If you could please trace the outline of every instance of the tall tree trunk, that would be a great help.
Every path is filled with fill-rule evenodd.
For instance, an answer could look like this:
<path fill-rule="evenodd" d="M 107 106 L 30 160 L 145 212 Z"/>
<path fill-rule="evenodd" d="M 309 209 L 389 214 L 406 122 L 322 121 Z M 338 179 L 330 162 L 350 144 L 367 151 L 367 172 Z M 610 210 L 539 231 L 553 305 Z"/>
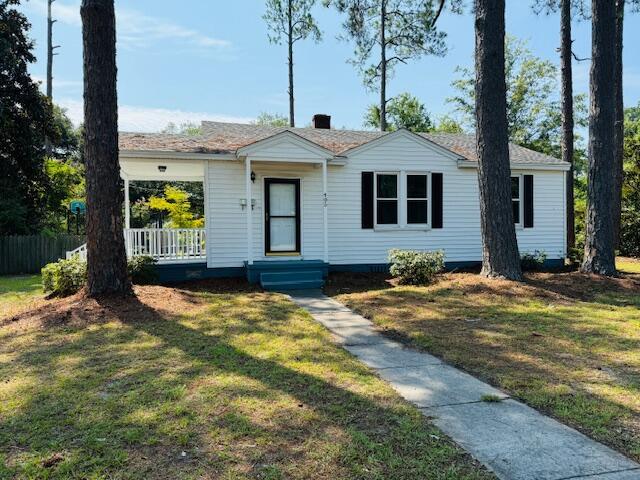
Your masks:
<path fill-rule="evenodd" d="M 575 246 L 575 211 L 574 188 L 574 127 L 572 71 L 572 49 L 571 0 L 561 0 L 561 76 L 562 116 L 562 138 L 561 142 L 562 160 L 570 164 L 570 169 L 566 175 L 566 189 L 567 251 L 570 252 Z"/>
<path fill-rule="evenodd" d="M 131 287 L 127 272 L 127 266 L 123 232 L 122 209 L 123 195 L 121 185 L 118 151 L 116 70 L 116 46 L 114 0 L 83 0 L 81 5 L 84 63 L 84 119 L 87 207 L 87 257 L 88 295 L 95 296 L 110 293 L 130 293 Z"/>
<path fill-rule="evenodd" d="M 52 18 L 52 4 L 54 0 L 47 0 L 47 64 L 46 95 L 52 104 L 52 85 L 53 77 L 52 73 L 54 49 L 53 43 L 53 25 L 54 21 Z M 51 156 L 53 149 L 50 139 L 47 137 L 45 140 L 45 150 L 47 156 Z"/>
<path fill-rule="evenodd" d="M 592 61 L 590 79 L 589 161 L 588 166 L 588 202 L 587 206 L 585 256 L 582 268 L 584 272 L 615 276 L 614 223 L 611 206 L 614 200 L 615 190 L 615 125 L 616 103 L 615 86 L 611 80 L 611 73 L 616 67 L 616 6 L 613 0 L 592 0 Z"/>
<path fill-rule="evenodd" d="M 386 98 L 387 68 L 386 51 L 386 0 L 381 1 L 380 35 L 381 57 L 381 71 L 380 100 L 380 130 L 384 132 L 387 130 L 386 108 L 387 103 Z"/>
<path fill-rule="evenodd" d="M 621 221 L 622 199 L 622 187 L 624 179 L 624 108 L 623 85 L 623 32 L 625 0 L 616 0 L 616 63 L 614 73 L 616 90 L 615 95 L 616 110 L 615 119 L 615 183 L 613 207 L 614 231 L 614 244 L 615 248 L 619 248 Z"/>
<path fill-rule="evenodd" d="M 52 33 L 54 20 L 52 18 L 52 6 L 53 0 L 47 0 L 48 11 L 47 22 L 47 75 L 46 94 L 49 99 L 52 100 L 52 82 L 53 78 L 52 74 L 53 54 L 54 46 L 53 48 L 52 39 L 53 35 Z"/>
<path fill-rule="evenodd" d="M 294 97 L 294 86 L 293 63 L 293 43 L 292 4 L 292 0 L 288 0 L 288 65 L 289 87 L 289 123 L 290 127 L 295 127 Z"/>
<path fill-rule="evenodd" d="M 478 173 L 480 197 L 480 212 L 483 254 L 483 263 L 482 272 L 483 276 L 521 280 L 522 276 L 512 208 L 507 116 L 506 111 L 505 48 L 505 0 L 475 0 L 475 14 L 476 50 L 475 54 L 476 74 L 476 108 Z"/>

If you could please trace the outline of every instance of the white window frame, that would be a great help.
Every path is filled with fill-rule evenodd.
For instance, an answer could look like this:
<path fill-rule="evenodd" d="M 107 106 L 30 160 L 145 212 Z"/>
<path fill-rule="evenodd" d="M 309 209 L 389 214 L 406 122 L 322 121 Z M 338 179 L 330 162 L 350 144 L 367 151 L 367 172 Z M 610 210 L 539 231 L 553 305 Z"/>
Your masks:
<path fill-rule="evenodd" d="M 409 229 L 418 229 L 420 230 L 431 229 L 432 215 L 432 176 L 430 171 L 407 171 L 403 173 L 403 181 L 404 185 L 403 192 L 404 193 L 402 201 L 404 208 L 403 226 Z M 427 224 L 409 223 L 408 220 L 408 204 L 409 200 L 427 200 Z M 408 185 L 407 176 L 410 175 L 422 175 L 427 177 L 427 198 L 408 198 Z"/>
<path fill-rule="evenodd" d="M 374 172 L 374 229 L 396 229 L 400 226 L 401 220 L 401 199 L 402 195 L 401 188 L 401 171 L 382 171 L 378 172 Z M 378 200 L 396 201 L 397 215 L 398 222 L 395 224 L 378 224 L 377 220 L 378 216 L 377 214 L 378 208 Z M 395 198 L 378 198 L 378 184 L 377 179 L 379 175 L 396 175 L 396 191 L 397 193 Z"/>
<path fill-rule="evenodd" d="M 374 230 L 398 230 L 402 229 L 411 230 L 430 230 L 432 219 L 431 209 L 432 201 L 432 172 L 429 171 L 401 170 L 399 171 L 380 171 L 374 172 Z M 398 223 L 394 224 L 378 224 L 377 220 L 378 204 L 378 200 L 395 200 L 397 203 L 397 213 Z M 408 224 L 408 200 L 427 200 L 427 224 Z M 408 198 L 407 175 L 425 175 L 427 178 L 427 198 Z M 379 175 L 395 175 L 397 180 L 397 197 L 393 198 L 378 198 L 378 184 L 377 179 Z"/>
<path fill-rule="evenodd" d="M 515 178 L 518 178 L 518 182 L 519 186 L 518 193 L 519 194 L 518 198 L 514 198 L 511 193 L 510 193 L 511 199 L 511 209 L 512 207 L 514 201 L 519 201 L 519 222 L 514 222 L 515 228 L 522 228 L 523 224 L 524 207 L 523 204 L 523 190 L 524 184 L 523 180 L 524 176 L 521 174 L 511 174 L 510 181 Z M 511 182 L 510 184 L 510 192 L 511 192 Z"/>

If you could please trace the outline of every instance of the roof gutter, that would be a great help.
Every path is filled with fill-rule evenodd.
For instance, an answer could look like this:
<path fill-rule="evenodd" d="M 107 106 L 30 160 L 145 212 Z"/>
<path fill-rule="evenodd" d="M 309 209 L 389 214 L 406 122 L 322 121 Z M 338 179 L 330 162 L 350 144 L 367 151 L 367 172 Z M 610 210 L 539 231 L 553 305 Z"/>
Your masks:
<path fill-rule="evenodd" d="M 235 153 L 210 153 L 188 152 L 163 151 L 153 150 L 133 150 L 121 149 L 119 152 L 119 157 L 123 159 L 141 159 L 194 160 L 237 160 Z"/>

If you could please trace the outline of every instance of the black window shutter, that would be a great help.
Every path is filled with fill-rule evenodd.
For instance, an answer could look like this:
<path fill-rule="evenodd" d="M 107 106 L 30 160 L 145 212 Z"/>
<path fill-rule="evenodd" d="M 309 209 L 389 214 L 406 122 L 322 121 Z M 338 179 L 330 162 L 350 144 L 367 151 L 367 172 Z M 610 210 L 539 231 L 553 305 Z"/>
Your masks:
<path fill-rule="evenodd" d="M 374 172 L 362 172 L 361 177 L 361 225 L 362 229 L 373 229 L 374 225 Z"/>
<path fill-rule="evenodd" d="M 534 228 L 534 175 L 524 175 L 524 228 Z"/>
<path fill-rule="evenodd" d="M 443 228 L 443 173 L 432 173 L 431 177 L 432 179 L 432 220 L 431 224 L 432 228 L 436 228 L 440 229 Z"/>

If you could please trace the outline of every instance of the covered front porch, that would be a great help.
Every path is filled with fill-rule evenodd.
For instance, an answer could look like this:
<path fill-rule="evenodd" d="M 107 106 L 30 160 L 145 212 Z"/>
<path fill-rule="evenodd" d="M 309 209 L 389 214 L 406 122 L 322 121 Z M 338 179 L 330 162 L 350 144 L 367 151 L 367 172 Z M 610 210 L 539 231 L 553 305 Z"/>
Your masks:
<path fill-rule="evenodd" d="M 205 227 L 199 228 L 166 228 L 159 226 L 132 227 L 132 207 L 131 196 L 132 182 L 202 182 L 204 192 L 206 160 L 198 158 L 182 158 L 174 153 L 155 152 L 152 159 L 148 154 L 128 152 L 120 155 L 121 176 L 124 182 L 124 233 L 126 253 L 129 258 L 140 256 L 149 256 L 155 259 L 158 264 L 205 263 L 207 259 L 206 238 L 206 202 L 203 198 L 205 207 L 204 211 Z"/>

